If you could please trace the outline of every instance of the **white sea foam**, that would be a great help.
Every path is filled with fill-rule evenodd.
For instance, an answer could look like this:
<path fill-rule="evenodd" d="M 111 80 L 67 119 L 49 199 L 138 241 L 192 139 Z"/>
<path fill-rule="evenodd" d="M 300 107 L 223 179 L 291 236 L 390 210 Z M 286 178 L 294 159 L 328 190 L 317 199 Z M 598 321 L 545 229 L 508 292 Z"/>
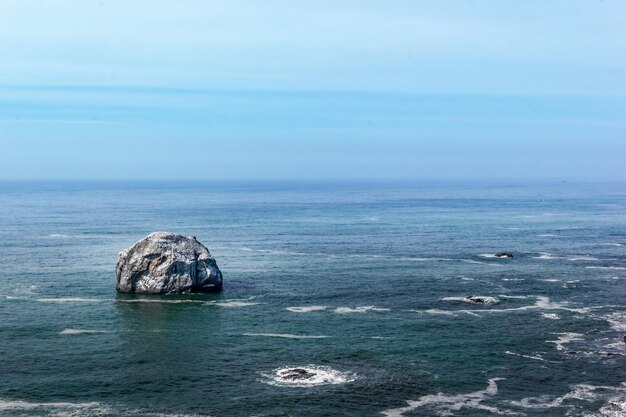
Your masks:
<path fill-rule="evenodd" d="M 546 233 L 544 234 L 540 234 L 537 236 L 542 237 L 558 237 L 558 235 L 556 234 Z"/>
<path fill-rule="evenodd" d="M 599 400 L 603 400 L 607 403 L 601 407 L 597 413 L 586 414 L 585 417 L 623 417 L 625 414 L 621 411 L 626 411 L 626 383 L 622 383 L 619 387 L 603 386 L 596 386 L 585 384 L 579 384 L 572 386 L 569 392 L 561 396 L 556 396 L 546 395 L 534 397 L 528 397 L 518 401 L 509 401 L 510 404 L 516 407 L 531 409 L 538 409 L 567 408 L 572 410 L 576 401 L 594 402 Z M 558 415 L 563 415 L 563 413 L 558 413 Z M 567 416 L 571 413 L 565 413 Z"/>
<path fill-rule="evenodd" d="M 549 260 L 558 259 L 560 258 L 560 257 L 552 255 L 551 253 L 542 252 L 537 256 L 532 257 L 535 259 Z"/>
<path fill-rule="evenodd" d="M 39 302 L 50 303 L 91 303 L 109 301 L 105 299 L 91 298 L 73 297 L 62 297 L 58 298 L 39 298 L 35 300 Z"/>
<path fill-rule="evenodd" d="M 503 278 L 502 281 L 510 281 L 514 282 L 521 281 L 525 281 L 525 279 L 523 278 Z"/>
<path fill-rule="evenodd" d="M 348 383 L 356 380 L 356 374 L 349 372 L 341 372 L 326 366 L 310 365 L 305 366 L 281 367 L 274 370 L 268 373 L 260 373 L 264 378 L 262 381 L 270 385 L 296 387 L 309 387 L 323 385 L 335 385 Z M 295 369 L 305 371 L 311 376 L 304 378 L 287 378 Z"/>
<path fill-rule="evenodd" d="M 340 314 L 359 313 L 376 312 L 380 312 L 391 311 L 387 308 L 381 308 L 373 306 L 360 306 L 358 307 L 337 307 L 333 312 Z"/>
<path fill-rule="evenodd" d="M 101 408 L 101 404 L 96 402 L 75 403 L 65 402 L 49 402 L 47 403 L 31 402 L 16 400 L 8 400 L 0 399 L 0 411 L 20 410 L 27 411 L 25 410 L 50 409 L 65 409 L 74 411 L 90 409 L 99 409 L 106 411 Z"/>
<path fill-rule="evenodd" d="M 192 303 L 208 303 L 204 300 L 182 299 L 159 299 L 142 298 L 138 299 L 120 299 L 116 301 L 126 303 L 144 303 L 165 304 L 169 304 Z"/>
<path fill-rule="evenodd" d="M 610 246 L 621 247 L 625 245 L 618 243 L 617 243 L 602 243 L 601 245 Z"/>
<path fill-rule="evenodd" d="M 567 259 L 570 261 L 596 261 L 600 260 L 596 257 L 591 256 L 587 255 L 577 255 L 579 256 L 574 256 L 570 258 Z"/>
<path fill-rule="evenodd" d="M 547 282 L 560 282 L 560 280 L 558 279 L 540 279 L 540 281 Z"/>
<path fill-rule="evenodd" d="M 496 258 L 498 257 L 494 254 L 486 253 L 482 253 L 484 254 L 479 254 L 478 256 L 486 258 Z"/>
<path fill-rule="evenodd" d="M 236 300 L 224 300 L 226 301 L 214 302 L 210 302 L 211 305 L 214 305 L 222 307 L 231 308 L 245 307 L 257 305 L 261 304 L 262 303 L 248 301 Z"/>
<path fill-rule="evenodd" d="M 626 332 L 626 312 L 614 312 L 603 317 L 610 325 L 612 329 L 618 332 Z"/>
<path fill-rule="evenodd" d="M 542 361 L 546 361 L 541 356 L 537 355 L 533 356 L 534 355 L 528 355 L 520 354 L 509 351 L 505 351 L 505 354 L 526 358 L 534 360 Z"/>
<path fill-rule="evenodd" d="M 461 297 L 446 297 L 442 298 L 442 300 L 447 301 L 460 301 L 468 303 L 477 304 L 495 304 L 499 302 L 497 298 L 489 296 L 472 296 L 470 297 L 475 297 L 475 299 L 479 299 L 483 301 L 482 302 L 478 301 L 472 301 L 474 300 L 468 298 L 468 296 L 465 296 Z"/>
<path fill-rule="evenodd" d="M 277 338 L 300 339 L 320 339 L 327 338 L 330 336 L 320 335 L 302 335 L 288 334 L 266 333 L 244 333 L 243 336 L 260 337 L 272 337 Z"/>
<path fill-rule="evenodd" d="M 65 234 L 49 234 L 48 237 L 51 238 L 63 238 L 61 239 L 69 238 L 69 236 Z"/>
<path fill-rule="evenodd" d="M 554 313 L 542 313 L 542 317 L 549 319 L 555 320 L 560 319 L 560 316 L 558 314 Z"/>
<path fill-rule="evenodd" d="M 546 343 L 551 343 L 555 344 L 557 350 L 561 351 L 565 350 L 564 344 L 570 343 L 570 342 L 583 340 L 582 337 L 584 335 L 577 333 L 557 333 L 559 336 L 557 340 L 550 341 L 546 341 Z"/>
<path fill-rule="evenodd" d="M 293 312 L 300 313 L 304 313 L 320 311 L 326 310 L 329 307 L 325 306 L 296 306 L 292 307 L 287 307 L 286 310 Z"/>
<path fill-rule="evenodd" d="M 616 266 L 586 266 L 587 269 L 591 269 L 608 270 L 626 270 L 626 267 Z"/>
<path fill-rule="evenodd" d="M 454 411 L 459 411 L 462 409 L 470 409 L 497 414 L 511 414 L 505 410 L 501 410 L 495 407 L 483 404 L 485 400 L 497 394 L 498 390 L 496 383 L 504 378 L 493 378 L 488 380 L 488 385 L 486 389 L 464 394 L 446 394 L 442 393 L 425 395 L 416 400 L 409 400 L 406 407 L 386 410 L 382 411 L 383 415 L 389 417 L 400 417 L 407 413 L 412 412 L 422 407 L 432 407 L 440 416 L 452 416 Z"/>
<path fill-rule="evenodd" d="M 498 296 L 498 297 L 506 299 L 527 299 L 531 297 L 532 296 L 524 295 L 504 295 L 502 294 Z"/>
<path fill-rule="evenodd" d="M 59 334 L 64 335 L 69 335 L 88 334 L 109 333 L 110 333 L 110 331 L 102 330 L 80 329 L 68 329 L 70 328 L 62 330 Z"/>

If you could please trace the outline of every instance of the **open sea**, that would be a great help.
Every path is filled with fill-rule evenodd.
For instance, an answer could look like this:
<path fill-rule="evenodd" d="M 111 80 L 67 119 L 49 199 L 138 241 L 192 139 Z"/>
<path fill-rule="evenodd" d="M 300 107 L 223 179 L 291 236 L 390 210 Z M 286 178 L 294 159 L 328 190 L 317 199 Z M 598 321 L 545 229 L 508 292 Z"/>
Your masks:
<path fill-rule="evenodd" d="M 255 182 L 2 182 L 0 188 L 0 416 L 388 416 L 626 416 L 626 184 L 486 182 Z M 161 230 L 193 235 L 210 249 L 224 275 L 224 291 L 219 294 L 154 296 L 117 295 L 114 272 L 118 253 L 149 233 Z M 279 374 L 294 366 L 316 373 L 315 379 L 287 382 Z M 513 259 L 494 258 L 499 251 L 512 251 Z M 469 295 L 481 296 L 481 304 L 466 300 Z"/>

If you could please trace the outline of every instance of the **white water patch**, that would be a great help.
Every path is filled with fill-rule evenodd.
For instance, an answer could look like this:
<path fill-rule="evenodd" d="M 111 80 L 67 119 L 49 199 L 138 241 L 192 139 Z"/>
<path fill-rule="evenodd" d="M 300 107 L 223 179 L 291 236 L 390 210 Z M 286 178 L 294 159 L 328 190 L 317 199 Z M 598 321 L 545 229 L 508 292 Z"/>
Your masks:
<path fill-rule="evenodd" d="M 498 258 L 495 254 L 484 253 L 482 254 L 477 255 L 484 258 Z"/>
<path fill-rule="evenodd" d="M 0 398 L 0 415 L 5 416 L 4 412 L 17 413 L 17 415 L 35 415 L 38 417 L 94 417 L 117 416 L 167 417 L 209 417 L 204 414 L 161 413 L 140 409 L 128 409 L 109 406 L 96 402 L 73 403 L 69 402 L 30 402 L 18 400 L 9 400 Z"/>
<path fill-rule="evenodd" d="M 51 402 L 45 403 L 31 402 L 16 400 L 8 400 L 0 399 L 0 411 L 22 411 L 33 410 L 39 412 L 44 412 L 48 415 L 52 411 L 56 415 L 83 415 L 82 413 L 87 411 L 100 412 L 104 415 L 108 410 L 102 407 L 100 403 L 94 402 L 75 403 L 65 402 Z"/>
<path fill-rule="evenodd" d="M 626 267 L 616 266 L 586 266 L 587 269 L 591 269 L 608 270 L 626 270 Z"/>
<path fill-rule="evenodd" d="M 35 300 L 39 302 L 50 303 L 92 303 L 110 301 L 106 299 L 90 298 L 74 297 L 61 297 L 57 298 L 39 298 Z"/>
<path fill-rule="evenodd" d="M 61 335 L 70 335 L 89 334 L 111 333 L 111 331 L 102 330 L 80 329 L 71 329 L 69 328 L 64 330 L 58 333 Z"/>
<path fill-rule="evenodd" d="M 282 367 L 274 370 L 268 373 L 260 373 L 265 378 L 261 381 L 271 385 L 277 386 L 298 387 L 310 387 L 324 385 L 337 385 L 351 382 L 356 379 L 356 374 L 349 372 L 341 372 L 326 366 L 310 365 L 304 366 Z M 306 377 L 298 378 L 291 378 L 288 376 L 293 375 L 294 370 L 301 370 L 306 372 Z"/>
<path fill-rule="evenodd" d="M 618 243 L 602 243 L 601 245 L 609 246 L 622 247 L 625 245 Z"/>
<path fill-rule="evenodd" d="M 358 307 L 337 307 L 334 311 L 335 313 L 340 314 L 360 313 L 377 312 L 385 312 L 391 310 L 387 308 L 381 308 L 373 306 L 360 306 Z"/>
<path fill-rule="evenodd" d="M 55 233 L 57 234 L 49 234 L 48 237 L 51 238 L 65 239 L 69 238 L 69 236 L 65 234 L 61 234 Z"/>
<path fill-rule="evenodd" d="M 326 310 L 329 307 L 325 306 L 296 306 L 292 307 L 287 307 L 286 310 L 297 313 L 306 313 Z"/>
<path fill-rule="evenodd" d="M 591 256 L 587 255 L 577 255 L 579 256 L 574 256 L 570 258 L 567 259 L 570 261 L 598 261 L 600 260 L 596 257 Z"/>
<path fill-rule="evenodd" d="M 473 264 L 487 265 L 492 266 L 499 266 L 496 264 L 492 263 L 484 262 L 468 259 L 461 259 L 462 262 Z"/>
<path fill-rule="evenodd" d="M 545 361 L 545 359 L 538 355 L 528 355 L 520 354 L 509 351 L 505 351 L 505 354 L 521 357 L 529 359 L 541 361 Z"/>
<path fill-rule="evenodd" d="M 549 341 L 544 341 L 547 343 L 551 343 L 555 344 L 557 350 L 561 351 L 565 350 L 565 344 L 575 341 L 583 340 L 582 337 L 584 335 L 577 333 L 557 333 L 559 336 L 557 340 Z"/>
<path fill-rule="evenodd" d="M 243 336 L 258 337 L 271 337 L 276 338 L 299 339 L 320 339 L 329 338 L 329 336 L 321 335 L 301 335 L 289 334 L 267 333 L 244 333 Z"/>
<path fill-rule="evenodd" d="M 495 414 L 512 414 L 508 411 L 499 409 L 495 407 L 483 404 L 483 401 L 497 394 L 498 390 L 497 385 L 497 381 L 503 380 L 503 378 L 493 378 L 488 380 L 488 385 L 486 389 L 465 394 L 458 394 L 454 395 L 441 393 L 422 396 L 417 400 L 407 400 L 407 407 L 386 410 L 381 412 L 384 416 L 391 417 L 400 417 L 407 413 L 412 412 L 422 407 L 429 406 L 436 410 L 437 414 L 443 416 L 452 416 L 454 411 L 459 411 L 462 409 L 469 409 L 478 410 Z"/>
<path fill-rule="evenodd" d="M 497 296 L 504 299 L 527 299 L 531 297 L 532 296 L 524 295 L 501 295 Z"/>
<path fill-rule="evenodd" d="M 602 317 L 610 324 L 612 329 L 618 332 L 626 332 L 626 312 L 615 312 Z"/>
<path fill-rule="evenodd" d="M 473 304 L 495 304 L 499 302 L 497 298 L 489 296 L 481 296 L 475 295 L 477 296 L 450 297 L 445 297 L 441 299 L 447 301 L 460 301 Z M 481 299 L 483 301 L 477 301 Z M 469 299 L 468 297 L 473 297 Z"/>
<path fill-rule="evenodd" d="M 144 303 L 165 304 L 170 304 L 193 303 L 207 303 L 207 301 L 203 300 L 178 299 L 158 299 L 143 298 L 139 299 L 121 299 L 117 300 L 118 302 L 129 303 Z"/>
<path fill-rule="evenodd" d="M 560 257 L 552 255 L 551 253 L 543 252 L 538 255 L 539 256 L 535 256 L 532 258 L 536 259 L 549 260 L 560 259 Z"/>
<path fill-rule="evenodd" d="M 619 387 L 603 386 L 596 386 L 585 384 L 579 384 L 572 386 L 569 392 L 561 396 L 554 396 L 546 395 L 535 397 L 530 397 L 517 401 L 508 401 L 512 406 L 529 409 L 541 409 L 566 408 L 570 410 L 565 413 L 559 413 L 553 415 L 568 415 L 575 410 L 575 402 L 582 401 L 591 403 L 600 400 L 604 400 L 605 404 L 597 412 L 593 413 L 585 414 L 585 417 L 622 417 L 626 415 L 626 383 L 622 383 Z"/>
<path fill-rule="evenodd" d="M 261 304 L 262 303 L 248 301 L 236 300 L 224 300 L 226 301 L 215 302 L 211 302 L 208 304 L 229 308 L 236 308 L 253 306 Z"/>
<path fill-rule="evenodd" d="M 560 282 L 560 280 L 558 279 L 540 279 L 540 281 L 547 282 Z"/>
<path fill-rule="evenodd" d="M 558 237 L 558 235 L 556 234 L 547 233 L 543 234 L 540 234 L 536 236 L 543 237 L 547 237 L 551 238 Z"/>
<path fill-rule="evenodd" d="M 502 281 L 507 281 L 516 282 L 525 281 L 525 279 L 523 278 L 503 278 Z"/>
<path fill-rule="evenodd" d="M 553 320 L 557 320 L 561 318 L 560 317 L 558 314 L 554 313 L 542 313 L 542 317 Z"/>

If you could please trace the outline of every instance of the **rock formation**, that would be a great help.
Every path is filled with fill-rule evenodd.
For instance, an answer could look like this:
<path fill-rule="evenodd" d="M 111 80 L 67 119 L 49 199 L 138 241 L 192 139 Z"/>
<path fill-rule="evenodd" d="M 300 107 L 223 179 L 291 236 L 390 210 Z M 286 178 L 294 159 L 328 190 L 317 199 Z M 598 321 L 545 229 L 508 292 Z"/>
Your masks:
<path fill-rule="evenodd" d="M 509 252 L 500 252 L 495 254 L 495 256 L 498 258 L 513 258 L 513 254 Z"/>
<path fill-rule="evenodd" d="M 128 249 L 120 253 L 116 268 L 117 290 L 121 292 L 147 294 L 215 292 L 222 290 L 222 274 L 208 249 L 196 240 L 195 236 L 185 237 L 179 234 L 167 232 L 154 232 L 136 243 Z"/>

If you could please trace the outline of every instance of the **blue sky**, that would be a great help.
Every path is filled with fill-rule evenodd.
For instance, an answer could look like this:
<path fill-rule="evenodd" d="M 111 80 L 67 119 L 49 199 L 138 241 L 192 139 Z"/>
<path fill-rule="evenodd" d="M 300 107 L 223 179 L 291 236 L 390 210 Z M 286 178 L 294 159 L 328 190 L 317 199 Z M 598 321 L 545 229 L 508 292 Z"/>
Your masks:
<path fill-rule="evenodd" d="M 622 0 L 521 2 L 486 0 L 464 1 L 172 1 L 2 0 L 0 12 L 0 179 L 70 178 L 83 179 L 366 178 L 466 178 L 626 180 L 626 5 Z"/>

